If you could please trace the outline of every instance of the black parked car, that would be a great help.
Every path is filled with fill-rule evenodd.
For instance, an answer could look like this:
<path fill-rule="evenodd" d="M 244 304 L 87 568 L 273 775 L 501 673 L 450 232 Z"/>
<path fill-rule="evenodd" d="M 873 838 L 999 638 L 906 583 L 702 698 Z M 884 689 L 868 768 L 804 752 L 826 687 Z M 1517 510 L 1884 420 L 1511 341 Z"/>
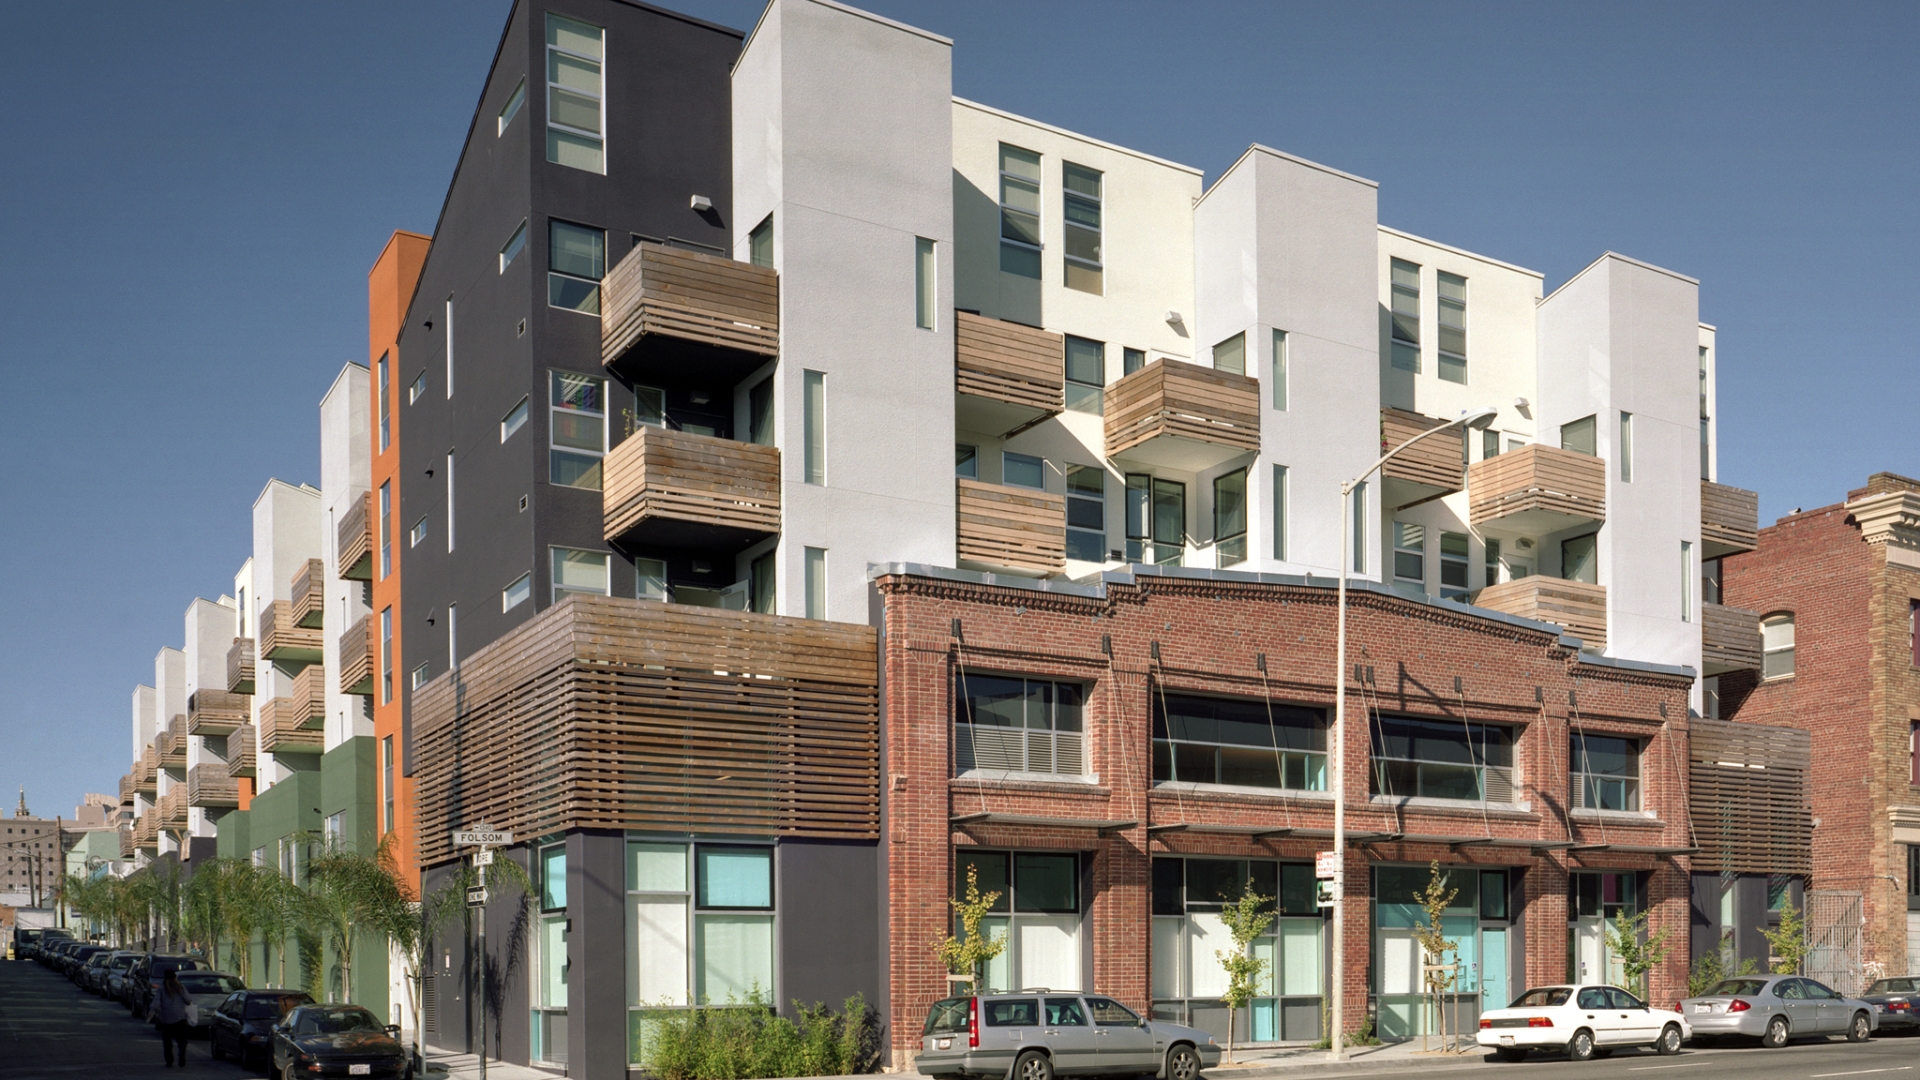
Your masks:
<path fill-rule="evenodd" d="M 1902 977 L 1877 980 L 1859 997 L 1873 1005 L 1878 1017 L 1878 1028 L 1883 1031 L 1913 1031 L 1920 1028 L 1920 977 Z"/>
<path fill-rule="evenodd" d="M 305 1005 L 295 1009 L 272 1030 L 272 1069 L 282 1077 L 329 1076 L 363 1076 L 393 1080 L 406 1074 L 407 1056 L 398 1039 L 398 1025 L 384 1025 L 369 1011 L 359 1005 Z"/>
<path fill-rule="evenodd" d="M 64 959 L 67 951 L 85 943 L 69 937 L 65 937 L 49 942 L 43 939 L 37 958 L 43 966 L 56 971 L 64 971 Z"/>
<path fill-rule="evenodd" d="M 245 1066 L 268 1057 L 271 1051 L 272 1028 L 297 1007 L 314 1003 L 303 991 L 280 989 L 253 989 L 234 992 L 202 1022 L 209 1026 L 211 1056 L 218 1061 L 230 1056 Z"/>
<path fill-rule="evenodd" d="M 125 1003 L 130 986 L 130 979 L 134 966 L 143 954 L 135 951 L 122 951 L 114 954 L 115 958 L 109 962 L 106 978 L 106 988 L 105 995 L 112 1000 Z"/>
<path fill-rule="evenodd" d="M 31 959 L 38 959 L 41 947 L 61 939 L 70 939 L 70 934 L 64 929 L 29 928 L 15 930 L 15 958 L 20 960 Z"/>
<path fill-rule="evenodd" d="M 80 985 L 85 985 L 83 975 L 84 968 L 94 955 L 112 952 L 107 946 L 84 943 L 68 948 L 62 955 L 61 970 L 71 980 Z"/>
<path fill-rule="evenodd" d="M 205 969 L 206 965 L 195 957 L 182 955 L 150 953 L 135 963 L 129 978 L 131 988 L 127 1004 L 136 1017 L 144 1018 L 168 972 L 174 970 L 188 971 Z"/>
<path fill-rule="evenodd" d="M 85 989 L 97 995 L 103 994 L 108 964 L 119 952 L 106 946 L 88 957 L 81 967 L 76 970 L 75 981 Z"/>

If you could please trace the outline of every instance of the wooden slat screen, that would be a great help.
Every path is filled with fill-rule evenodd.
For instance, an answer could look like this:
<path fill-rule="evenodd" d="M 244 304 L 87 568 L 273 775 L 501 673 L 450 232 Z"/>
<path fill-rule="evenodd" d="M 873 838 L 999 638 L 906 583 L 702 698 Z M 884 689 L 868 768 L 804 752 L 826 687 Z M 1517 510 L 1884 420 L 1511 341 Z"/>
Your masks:
<path fill-rule="evenodd" d="M 1701 538 L 1706 558 L 1753 550 L 1757 545 L 1758 513 L 1758 497 L 1756 492 L 1703 480 L 1701 484 Z"/>
<path fill-rule="evenodd" d="M 1382 476 L 1454 492 L 1461 489 L 1465 483 L 1464 434 L 1457 428 L 1451 432 L 1430 436 L 1411 446 L 1382 467 Z M 1382 407 L 1381 412 L 1381 453 L 1384 454 L 1424 431 L 1444 425 L 1446 421 L 1391 407 Z"/>
<path fill-rule="evenodd" d="M 1163 358 L 1154 361 L 1105 388 L 1105 452 L 1110 458 L 1157 437 L 1174 436 L 1218 444 L 1244 451 L 1259 450 L 1259 383 L 1252 378 Z"/>
<path fill-rule="evenodd" d="M 133 829 L 134 844 L 137 850 L 156 851 L 158 846 L 158 809 L 149 811 L 138 820 Z"/>
<path fill-rule="evenodd" d="M 957 557 L 964 560 L 1047 574 L 1060 574 L 1065 568 L 1065 496 L 962 478 L 957 480 Z"/>
<path fill-rule="evenodd" d="M 1473 603 L 1477 606 L 1560 625 L 1571 635 L 1580 639 L 1585 648 L 1604 652 L 1607 641 L 1607 607 L 1605 586 L 1536 575 L 1486 587 L 1479 592 Z"/>
<path fill-rule="evenodd" d="M 119 840 L 120 858 L 129 859 L 135 855 L 136 850 L 133 827 L 123 826 L 117 830 Z"/>
<path fill-rule="evenodd" d="M 1712 604 L 1702 604 L 1702 628 L 1703 664 L 1710 669 L 1737 670 L 1759 670 L 1761 666 L 1762 642 L 1758 612 Z"/>
<path fill-rule="evenodd" d="M 187 726 L 186 715 L 182 713 L 174 716 L 166 727 L 157 733 L 155 741 L 159 765 L 163 767 L 178 767 L 186 764 L 187 738 Z"/>
<path fill-rule="evenodd" d="M 342 693 L 368 695 L 373 694 L 374 674 L 373 615 L 367 614 L 359 619 L 341 635 L 338 641 L 339 687 Z"/>
<path fill-rule="evenodd" d="M 323 626 L 324 598 L 323 590 L 324 576 L 324 564 L 321 559 L 308 559 L 292 579 L 292 618 L 298 627 L 317 628 Z"/>
<path fill-rule="evenodd" d="M 142 757 L 136 765 L 135 773 L 136 789 L 139 793 L 152 794 L 157 788 L 158 755 L 153 745 L 148 743 L 143 749 Z"/>
<path fill-rule="evenodd" d="M 1697 718 L 1690 721 L 1690 810 L 1700 852 L 1692 858 L 1693 870 L 1779 874 L 1811 874 L 1812 817 L 1810 800 L 1811 734 L 1803 729 Z"/>
<path fill-rule="evenodd" d="M 611 451 L 605 462 L 604 533 L 609 540 L 620 538 L 650 519 L 667 519 L 771 534 L 781 530 L 781 454 L 777 448 L 647 425 L 639 428 Z"/>
<path fill-rule="evenodd" d="M 319 628 L 301 627 L 294 623 L 292 601 L 274 600 L 261 611 L 258 643 L 260 656 L 283 663 L 316 662 L 323 656 L 322 632 Z"/>
<path fill-rule="evenodd" d="M 416 691 L 413 710 L 422 862 L 431 864 L 450 857 L 449 831 L 484 821 L 527 837 L 575 828 L 640 829 L 870 839 L 878 836 L 877 636 L 870 627 L 577 594 L 563 600 Z"/>
<path fill-rule="evenodd" d="M 236 807 L 238 803 L 238 785 L 236 779 L 229 775 L 224 764 L 201 764 L 189 769 L 187 784 L 187 800 L 189 805 L 200 807 Z"/>
<path fill-rule="evenodd" d="M 133 801 L 136 788 L 136 781 L 131 772 L 120 777 L 118 791 L 121 805 L 129 804 Z"/>
<path fill-rule="evenodd" d="M 255 643 L 253 638 L 234 638 L 227 656 L 227 688 L 229 692 L 248 695 L 253 693 L 255 682 Z"/>
<path fill-rule="evenodd" d="M 297 703 L 292 697 L 273 698 L 263 705 L 260 711 L 260 750 L 265 753 L 317 753 L 324 749 L 324 732 L 303 728 L 303 703 Z"/>
<path fill-rule="evenodd" d="M 601 285 L 603 364 L 612 364 L 648 335 L 659 335 L 771 357 L 779 353 L 779 299 L 777 274 L 773 270 L 730 259 L 642 242 L 607 274 Z"/>
<path fill-rule="evenodd" d="M 370 491 L 349 504 L 337 527 L 336 540 L 336 556 L 339 576 L 344 579 L 364 581 L 372 580 L 372 560 L 373 542 L 372 531 L 374 494 Z"/>
<path fill-rule="evenodd" d="M 219 736 L 228 734 L 247 721 L 251 712 L 251 695 L 237 694 L 218 689 L 207 688 L 196 691 L 188 699 L 188 734 L 204 736 Z"/>
<path fill-rule="evenodd" d="M 227 739 L 227 770 L 230 775 L 236 777 L 249 777 L 255 774 L 256 749 L 255 744 L 255 728 L 249 724 L 236 729 Z"/>
<path fill-rule="evenodd" d="M 1476 525 L 1528 511 L 1543 510 L 1598 520 L 1605 520 L 1606 466 L 1604 459 L 1555 447 L 1533 444 L 1473 463 L 1468 470 L 1470 523 Z"/>
<path fill-rule="evenodd" d="M 1064 410 L 1064 335 L 965 312 L 955 312 L 956 392 L 1056 413 Z"/>
<path fill-rule="evenodd" d="M 302 669 L 293 679 L 293 713 L 303 727 L 312 730 L 323 730 L 325 719 L 325 680 L 326 670 L 323 665 L 315 664 Z"/>
<path fill-rule="evenodd" d="M 188 818 L 188 784 L 176 782 L 160 799 L 158 805 L 158 829 L 182 829 L 187 826 Z"/>

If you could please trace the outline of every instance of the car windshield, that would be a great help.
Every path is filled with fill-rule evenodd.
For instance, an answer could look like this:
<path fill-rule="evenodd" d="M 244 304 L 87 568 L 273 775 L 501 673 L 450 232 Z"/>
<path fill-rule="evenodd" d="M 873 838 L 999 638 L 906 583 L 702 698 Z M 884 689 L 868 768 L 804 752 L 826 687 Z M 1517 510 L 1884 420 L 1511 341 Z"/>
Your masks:
<path fill-rule="evenodd" d="M 169 958 L 156 958 L 151 962 L 148 972 L 149 978 L 156 980 L 162 979 L 170 971 L 190 971 L 200 968 L 198 962 L 190 958 Z"/>
<path fill-rule="evenodd" d="M 1915 991 L 1916 980 L 1909 978 L 1900 978 L 1896 979 L 1883 979 L 1874 982 L 1868 991 L 1869 994 L 1902 993 L 1911 993 Z"/>
<path fill-rule="evenodd" d="M 304 993 L 297 994 L 249 996 L 245 1011 L 245 1017 L 249 1019 L 278 1019 L 300 1005 L 311 1003 L 311 999 Z"/>
<path fill-rule="evenodd" d="M 1512 1002 L 1509 1008 L 1556 1007 L 1566 1003 L 1571 993 L 1571 988 L 1562 986 L 1531 989 Z"/>
<path fill-rule="evenodd" d="M 138 958 L 133 955 L 122 955 L 114 958 L 111 962 L 110 966 L 117 970 L 124 971 L 131 968 L 134 963 Z"/>
<path fill-rule="evenodd" d="M 1724 980 L 1710 990 L 1705 996 L 1723 996 L 1758 995 L 1767 980 L 1757 979 L 1732 979 Z"/>
<path fill-rule="evenodd" d="M 371 1013 L 362 1008 L 352 1007 L 337 1008 L 309 1008 L 301 1012 L 296 1031 L 300 1035 L 329 1034 L 365 1031 L 377 1031 L 384 1030 Z"/>
<path fill-rule="evenodd" d="M 185 990 L 191 994 L 218 994 L 225 995 L 244 988 L 242 981 L 234 976 L 220 973 L 195 971 L 180 973 L 179 980 Z"/>

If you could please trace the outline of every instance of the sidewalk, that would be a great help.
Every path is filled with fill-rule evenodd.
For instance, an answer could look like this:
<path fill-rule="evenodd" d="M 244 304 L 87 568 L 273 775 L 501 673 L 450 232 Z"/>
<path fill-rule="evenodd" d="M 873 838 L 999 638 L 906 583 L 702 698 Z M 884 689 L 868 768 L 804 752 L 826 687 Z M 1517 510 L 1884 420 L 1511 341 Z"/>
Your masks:
<path fill-rule="evenodd" d="M 1208 1080 L 1256 1080 L 1263 1077 L 1297 1075 L 1304 1072 L 1324 1070 L 1341 1071 L 1350 1070 L 1422 1068 L 1483 1065 L 1484 1050 L 1469 1042 L 1465 1053 L 1439 1051 L 1439 1038 L 1433 1037 L 1423 1052 L 1421 1039 L 1384 1043 L 1377 1046 L 1348 1047 L 1346 1063 L 1328 1062 L 1326 1050 L 1300 1046 L 1235 1049 L 1235 1065 L 1223 1064 L 1207 1071 Z"/>
<path fill-rule="evenodd" d="M 423 1053 L 426 1063 L 426 1076 L 422 1080 L 479 1080 L 480 1070 L 478 1056 L 424 1044 Z M 487 1062 L 487 1080 L 553 1080 L 557 1077 L 563 1077 L 564 1073 L 510 1063 L 491 1058 Z"/>

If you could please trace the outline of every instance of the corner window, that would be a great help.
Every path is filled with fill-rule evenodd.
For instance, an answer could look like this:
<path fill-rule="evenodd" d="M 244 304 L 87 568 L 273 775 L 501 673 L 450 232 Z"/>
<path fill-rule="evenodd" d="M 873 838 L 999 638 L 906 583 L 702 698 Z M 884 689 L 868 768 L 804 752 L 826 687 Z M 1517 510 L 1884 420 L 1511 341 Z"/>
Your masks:
<path fill-rule="evenodd" d="M 523 219 L 500 250 L 498 257 L 498 272 L 503 273 L 525 247 L 527 228 L 527 221 Z"/>
<path fill-rule="evenodd" d="M 600 314 L 600 283 L 605 271 L 605 234 L 603 230 L 551 219 L 549 225 L 549 306 L 596 316 Z"/>
<path fill-rule="evenodd" d="M 1041 277 L 1040 249 L 1041 245 L 1039 182 L 1041 178 L 1039 154 L 1001 143 L 999 148 L 1001 229 L 1000 271 L 1037 280 Z"/>
<path fill-rule="evenodd" d="M 1507 727 L 1469 722 L 1448 722 L 1375 714 L 1371 725 L 1372 751 L 1371 795 L 1414 797 L 1512 803 L 1514 790 L 1512 733 Z"/>
<path fill-rule="evenodd" d="M 1003 481 L 1004 485 L 1044 490 L 1044 458 L 1008 452 L 1003 452 Z"/>
<path fill-rule="evenodd" d="M 524 396 L 500 422 L 500 439 L 503 443 L 523 426 L 527 419 L 529 399 Z"/>
<path fill-rule="evenodd" d="M 1217 567 L 1224 568 L 1243 562 L 1247 559 L 1247 470 L 1241 469 L 1217 477 L 1213 482 L 1214 533 Z"/>
<path fill-rule="evenodd" d="M 1778 613 L 1764 618 L 1761 623 L 1763 644 L 1762 677 L 1766 679 L 1789 677 L 1795 673 L 1795 623 L 1793 613 Z"/>
<path fill-rule="evenodd" d="M 963 673 L 960 708 L 955 718 L 954 757 L 958 773 L 976 770 L 1069 775 L 1084 775 L 1087 763 L 1084 739 L 1084 688 L 1080 684 L 973 673 Z"/>
<path fill-rule="evenodd" d="M 1244 375 L 1246 370 L 1246 336 L 1243 331 L 1214 345 L 1212 351 L 1213 367 L 1219 371 Z"/>
<path fill-rule="evenodd" d="M 1104 343 L 1071 336 L 1065 338 L 1065 401 L 1066 409 L 1099 415 L 1104 413 Z"/>
<path fill-rule="evenodd" d="M 1391 320 L 1390 364 L 1393 368 L 1416 373 L 1420 372 L 1420 266 L 1393 258 L 1390 264 Z"/>
<path fill-rule="evenodd" d="M 524 75 L 518 82 L 497 116 L 496 136 L 502 135 L 524 105 L 526 93 L 526 80 Z"/>
<path fill-rule="evenodd" d="M 915 294 L 916 328 L 935 329 L 936 279 L 935 242 L 925 238 L 915 238 Z"/>
<path fill-rule="evenodd" d="M 606 451 L 605 379 L 557 371 L 550 373 L 550 483 L 597 490 L 602 487 L 602 461 Z"/>
<path fill-rule="evenodd" d="M 770 269 L 774 267 L 774 224 L 772 215 L 768 215 L 749 233 L 748 242 L 749 260 L 752 266 Z"/>
<path fill-rule="evenodd" d="M 1063 162 L 1064 283 L 1067 288 L 1097 294 L 1103 293 L 1102 230 L 1102 172 Z"/>
<path fill-rule="evenodd" d="M 1571 793 L 1574 807 L 1626 811 L 1640 811 L 1639 768 L 1640 746 L 1636 740 L 1591 734 L 1576 730 L 1570 737 Z"/>
<path fill-rule="evenodd" d="M 531 580 L 530 573 L 526 573 L 517 578 L 502 591 L 502 612 L 510 611 L 529 599 L 531 594 Z"/>
<path fill-rule="evenodd" d="M 1101 467 L 1069 464 L 1066 468 L 1066 553 L 1068 558 L 1093 562 L 1105 562 L 1107 549 L 1106 544 L 1104 505 L 1105 472 Z"/>
<path fill-rule="evenodd" d="M 1327 789 L 1327 723 L 1323 711 L 1261 701 L 1156 693 L 1153 698 L 1154 719 L 1153 778 L 1156 783 L 1175 782 L 1318 791 Z"/>
<path fill-rule="evenodd" d="M 609 553 L 559 547 L 551 548 L 553 598 L 555 603 L 568 593 L 610 595 Z"/>
<path fill-rule="evenodd" d="M 1442 380 L 1462 384 L 1467 384 L 1466 327 L 1466 278 L 1440 271 L 1437 275 L 1438 309 L 1438 349 L 1437 374 Z"/>
<path fill-rule="evenodd" d="M 1285 412 L 1288 408 L 1288 375 L 1287 336 L 1285 331 L 1273 330 L 1270 390 L 1271 405 L 1276 410 Z"/>
<path fill-rule="evenodd" d="M 605 174 L 603 86 L 603 29 L 549 12 L 546 16 L 546 43 L 548 110 L 547 161 L 595 173 Z"/>
<path fill-rule="evenodd" d="M 1561 448 L 1590 456 L 1597 456 L 1596 431 L 1595 417 L 1591 415 L 1562 425 L 1560 429 L 1560 442 Z"/>
<path fill-rule="evenodd" d="M 1180 565 L 1184 554 L 1185 538 L 1185 484 L 1144 474 L 1130 474 L 1126 476 L 1127 490 L 1126 515 L 1127 537 L 1126 557 L 1129 562 L 1162 565 Z"/>

